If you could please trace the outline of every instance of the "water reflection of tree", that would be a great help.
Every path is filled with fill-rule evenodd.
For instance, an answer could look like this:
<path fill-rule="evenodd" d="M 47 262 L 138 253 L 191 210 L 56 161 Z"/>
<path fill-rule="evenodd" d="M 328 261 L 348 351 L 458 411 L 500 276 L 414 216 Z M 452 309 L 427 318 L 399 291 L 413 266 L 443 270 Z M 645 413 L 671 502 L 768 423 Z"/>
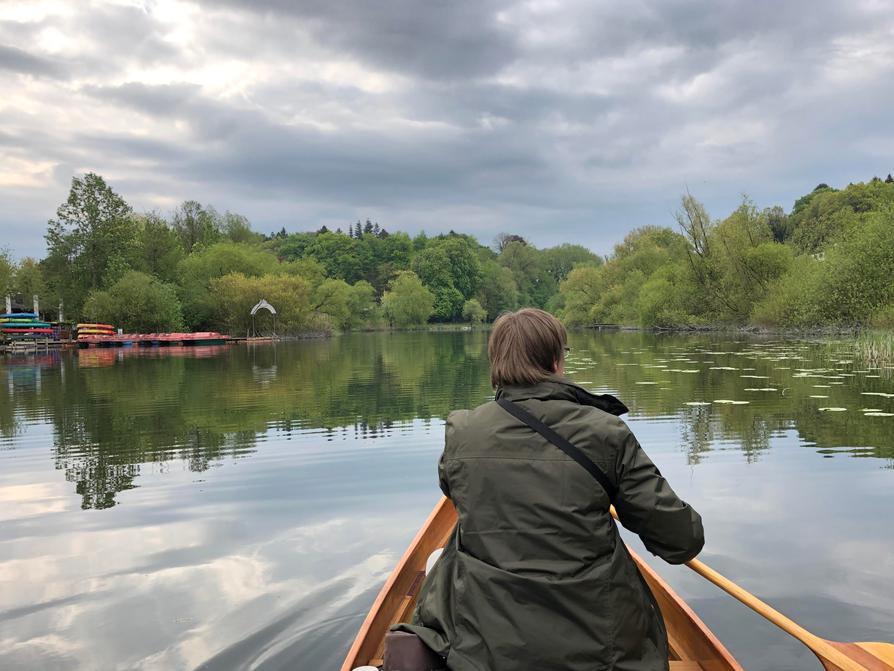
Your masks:
<path fill-rule="evenodd" d="M 865 417 L 859 409 L 876 404 L 875 397 L 860 395 L 867 391 L 892 391 L 887 377 L 873 378 L 850 377 L 830 379 L 834 375 L 859 369 L 845 347 L 830 348 L 827 342 L 783 342 L 768 338 L 730 339 L 714 334 L 690 335 L 637 332 L 573 334 L 574 357 L 593 359 L 593 370 L 579 373 L 598 387 L 615 390 L 637 415 L 648 417 L 676 416 L 680 420 L 682 445 L 691 463 L 698 464 L 705 454 L 725 444 L 742 452 L 750 463 L 768 449 L 772 438 L 794 428 L 805 442 L 824 449 L 894 460 L 890 419 Z M 822 412 L 817 409 L 832 402 L 809 398 L 818 391 L 813 384 L 843 380 L 845 385 L 829 385 L 847 396 L 847 413 Z M 749 405 L 686 406 L 688 402 L 711 401 L 718 399 L 751 400 Z M 821 377 L 792 377 L 798 368 L 820 370 Z M 775 392 L 745 392 L 746 388 L 774 387 Z M 711 370 L 711 366 L 731 366 L 739 371 Z M 697 374 L 667 372 L 671 369 L 698 370 Z M 767 376 L 763 378 L 742 378 L 742 374 Z M 659 382 L 655 385 L 636 384 L 651 381 Z M 884 408 L 894 407 L 892 398 Z M 668 369 L 650 367 L 666 365 Z"/>
<path fill-rule="evenodd" d="M 378 333 L 353 335 L 274 347 L 235 347 L 214 358 L 177 358 L 109 357 L 102 368 L 81 367 L 77 356 L 0 369 L 0 435 L 8 439 L 30 423 L 48 422 L 54 427 L 53 462 L 75 486 L 85 508 L 113 507 L 117 493 L 137 485 L 142 465 L 182 462 L 192 471 L 203 471 L 223 460 L 257 451 L 259 437 L 271 430 L 284 434 L 316 432 L 322 441 L 373 437 L 389 434 L 406 421 L 444 418 L 454 408 L 474 407 L 490 397 L 485 334 Z M 864 418 L 858 408 L 877 402 L 859 392 L 887 390 L 889 381 L 882 378 L 848 382 L 849 413 L 819 412 L 809 395 L 819 378 L 795 378 L 776 367 L 833 369 L 841 359 L 813 346 L 767 341 L 723 342 L 714 335 L 699 336 L 639 333 L 574 333 L 572 367 L 588 368 L 571 376 L 617 393 L 639 417 L 670 418 L 681 426 L 681 445 L 691 464 L 697 464 L 713 449 L 737 449 L 753 462 L 768 448 L 774 435 L 793 429 L 819 449 L 834 449 L 858 456 L 883 457 L 894 463 L 889 418 Z M 755 402 L 750 406 L 686 406 L 690 401 L 747 398 Z M 770 380 L 742 379 L 739 371 L 709 370 L 713 364 L 752 368 Z M 772 386 L 779 392 L 762 395 L 743 392 L 747 386 Z M 658 365 L 700 372 L 672 373 Z M 655 385 L 636 385 L 644 380 L 660 382 Z"/>
<path fill-rule="evenodd" d="M 11 438 L 22 418 L 50 422 L 54 429 L 53 461 L 80 494 L 83 508 L 107 508 L 115 505 L 117 493 L 134 487 L 142 464 L 183 461 L 191 471 L 203 471 L 225 458 L 255 452 L 259 436 L 272 429 L 283 433 L 326 430 L 329 438 L 373 437 L 390 432 L 396 424 L 415 419 L 443 418 L 451 409 L 479 404 L 488 392 L 485 338 L 482 334 L 368 334 L 275 347 L 235 348 L 214 359 L 111 357 L 103 368 L 79 367 L 77 357 L 70 357 L 40 372 L 40 384 L 34 383 L 34 370 L 20 372 L 13 392 L 0 392 L 0 435 Z"/>

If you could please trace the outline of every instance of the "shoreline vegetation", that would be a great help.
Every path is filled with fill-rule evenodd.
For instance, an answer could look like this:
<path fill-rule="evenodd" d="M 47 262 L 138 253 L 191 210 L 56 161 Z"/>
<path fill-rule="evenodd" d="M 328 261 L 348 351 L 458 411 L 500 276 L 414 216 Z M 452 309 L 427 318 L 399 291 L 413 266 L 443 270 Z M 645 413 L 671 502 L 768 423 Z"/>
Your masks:
<path fill-rule="evenodd" d="M 47 225 L 47 257 L 14 262 L 9 251 L 0 250 L 0 290 L 24 307 L 38 294 L 44 317 L 58 319 L 60 303 L 67 319 L 114 324 L 129 332 L 215 330 L 236 335 L 272 332 L 274 318 L 264 311 L 252 319 L 250 308 L 263 297 L 277 308 L 276 333 L 285 337 L 355 330 L 475 328 L 494 319 L 499 313 L 522 306 L 537 306 L 557 314 L 570 328 L 607 327 L 686 331 L 731 330 L 832 335 L 894 329 L 894 177 L 876 178 L 837 189 L 823 183 L 795 202 L 789 212 L 778 206 L 760 209 L 747 197 L 727 218 L 715 220 L 689 192 L 682 197 L 675 227 L 647 226 L 634 230 L 604 258 L 574 243 L 539 249 L 517 234 L 502 234 L 488 247 L 470 235 L 454 232 L 433 236 L 391 232 L 368 220 L 332 230 L 324 226 L 309 232 L 255 233 L 246 217 L 188 200 L 167 216 L 156 211 L 137 213 L 101 176 L 90 173 L 73 179 L 69 196 Z M 891 341 L 868 334 L 859 336 L 872 356 L 894 357 Z"/>

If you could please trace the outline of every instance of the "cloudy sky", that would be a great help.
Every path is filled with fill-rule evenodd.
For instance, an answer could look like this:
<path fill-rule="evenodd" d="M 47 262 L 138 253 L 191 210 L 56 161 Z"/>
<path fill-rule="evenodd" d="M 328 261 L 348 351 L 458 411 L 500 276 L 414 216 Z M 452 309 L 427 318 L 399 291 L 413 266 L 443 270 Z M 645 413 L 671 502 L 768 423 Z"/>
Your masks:
<path fill-rule="evenodd" d="M 717 217 L 727 214 L 746 192 L 761 206 L 790 203 L 822 181 L 838 186 L 894 171 L 894 17 L 890 0 L 829 2 L 533 0 L 525 3 L 484 0 L 230 0 L 133 2 L 0 0 L 0 244 L 18 257 L 43 254 L 45 224 L 65 197 L 73 175 L 96 170 L 138 210 L 156 208 L 166 213 L 187 197 L 248 216 L 256 230 L 309 230 L 369 217 L 390 229 L 471 232 L 488 244 L 499 231 L 523 234 L 540 247 L 573 240 L 604 254 L 630 229 L 647 224 L 670 225 L 680 195 L 687 187 Z"/>

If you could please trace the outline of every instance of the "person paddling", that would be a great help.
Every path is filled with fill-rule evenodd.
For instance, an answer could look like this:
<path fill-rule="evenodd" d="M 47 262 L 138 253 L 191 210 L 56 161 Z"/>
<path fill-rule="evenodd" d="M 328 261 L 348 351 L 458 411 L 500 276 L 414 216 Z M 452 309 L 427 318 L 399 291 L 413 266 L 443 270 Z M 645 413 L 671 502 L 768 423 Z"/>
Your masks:
<path fill-rule="evenodd" d="M 611 395 L 594 395 L 563 376 L 568 334 L 560 322 L 545 311 L 527 308 L 500 316 L 494 323 L 488 345 L 495 399 L 472 410 L 455 410 L 447 419 L 445 448 L 438 465 L 440 487 L 456 506 L 459 520 L 453 536 L 425 581 L 411 623 L 396 625 L 395 630 L 414 633 L 454 671 L 649 671 L 668 670 L 668 641 L 660 610 L 626 549 L 608 509 L 613 502 L 622 525 L 639 535 L 648 550 L 670 563 L 680 564 L 696 556 L 705 544 L 701 516 L 676 495 L 619 416 L 627 412 L 625 405 Z"/>

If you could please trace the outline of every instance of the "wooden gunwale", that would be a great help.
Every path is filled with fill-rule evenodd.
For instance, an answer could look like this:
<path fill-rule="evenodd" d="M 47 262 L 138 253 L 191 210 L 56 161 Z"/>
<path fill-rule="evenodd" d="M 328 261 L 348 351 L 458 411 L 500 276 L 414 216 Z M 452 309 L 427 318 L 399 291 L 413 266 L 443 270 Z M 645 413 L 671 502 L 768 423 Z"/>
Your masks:
<path fill-rule="evenodd" d="M 378 594 L 346 656 L 340 671 L 350 671 L 356 667 L 368 665 L 378 666 L 382 663 L 384 638 L 391 625 L 410 618 L 424 574 L 425 563 L 431 553 L 445 545 L 456 523 L 456 511 L 450 499 L 442 497 L 417 534 Z M 671 671 L 743 671 L 743 669 L 705 624 L 662 578 L 637 555 L 628 549 L 632 558 L 655 596 L 666 623 L 670 649 Z"/>

